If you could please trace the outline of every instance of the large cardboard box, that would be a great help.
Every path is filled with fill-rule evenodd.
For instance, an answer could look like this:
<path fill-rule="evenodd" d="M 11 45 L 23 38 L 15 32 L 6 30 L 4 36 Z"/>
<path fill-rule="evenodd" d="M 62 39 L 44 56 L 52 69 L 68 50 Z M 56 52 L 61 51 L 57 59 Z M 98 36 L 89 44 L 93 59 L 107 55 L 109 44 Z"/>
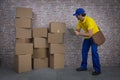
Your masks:
<path fill-rule="evenodd" d="M 33 28 L 33 35 L 34 39 L 36 37 L 45 37 L 46 38 L 48 33 L 48 29 L 46 28 Z"/>
<path fill-rule="evenodd" d="M 50 32 L 53 33 L 65 33 L 66 26 L 65 23 L 61 22 L 51 22 L 50 25 Z"/>
<path fill-rule="evenodd" d="M 63 55 L 65 53 L 65 49 L 64 44 L 50 44 L 50 54 L 62 53 Z"/>
<path fill-rule="evenodd" d="M 27 8 L 17 7 L 16 10 L 16 17 L 21 17 L 28 18 L 32 18 L 32 8 Z"/>
<path fill-rule="evenodd" d="M 64 34 L 62 33 L 48 33 L 48 43 L 56 44 L 63 43 L 64 43 Z"/>
<path fill-rule="evenodd" d="M 31 28 L 31 19 L 27 18 L 16 18 L 15 27 L 26 28 Z"/>
<path fill-rule="evenodd" d="M 63 68 L 64 68 L 64 54 L 50 54 L 50 68 L 56 69 Z"/>
<path fill-rule="evenodd" d="M 15 52 L 16 55 L 25 54 L 31 54 L 32 56 L 33 52 L 33 44 L 31 43 L 16 43 Z"/>
<path fill-rule="evenodd" d="M 36 38 L 38 37 L 34 38 L 34 48 L 48 48 L 48 46 L 47 39 L 45 38 Z"/>
<path fill-rule="evenodd" d="M 15 59 L 14 57 L 15 61 L 14 59 L 15 70 L 18 74 L 19 73 L 30 71 L 32 70 L 32 66 L 31 55 L 27 55 L 29 54 L 25 55 L 15 55 Z"/>
<path fill-rule="evenodd" d="M 16 38 L 16 43 L 32 43 L 32 39 L 30 38 Z"/>
<path fill-rule="evenodd" d="M 31 29 L 18 28 L 16 28 L 16 38 L 32 38 Z"/>
<path fill-rule="evenodd" d="M 39 58 L 34 58 L 33 61 L 33 69 L 37 69 L 48 68 L 48 58 L 39 59 L 41 58 L 37 59 Z"/>
<path fill-rule="evenodd" d="M 45 48 L 34 48 L 33 51 L 34 51 L 33 54 L 33 58 L 46 58 L 47 56 L 47 49 Z"/>

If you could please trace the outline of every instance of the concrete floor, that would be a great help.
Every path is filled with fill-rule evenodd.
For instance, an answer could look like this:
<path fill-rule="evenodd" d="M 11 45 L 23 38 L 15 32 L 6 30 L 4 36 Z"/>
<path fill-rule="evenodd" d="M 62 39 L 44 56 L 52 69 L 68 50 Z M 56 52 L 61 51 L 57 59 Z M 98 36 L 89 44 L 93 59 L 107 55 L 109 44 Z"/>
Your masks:
<path fill-rule="evenodd" d="M 49 68 L 38 70 L 32 70 L 31 72 L 27 72 L 18 74 L 11 69 L 7 68 L 2 68 L 1 66 L 0 71 L 0 80 L 120 80 L 120 67 L 102 67 L 102 74 L 97 76 L 93 76 L 91 75 L 92 69 L 88 69 L 88 71 L 78 72 L 75 71 L 75 68 L 67 68 L 54 70 Z"/>

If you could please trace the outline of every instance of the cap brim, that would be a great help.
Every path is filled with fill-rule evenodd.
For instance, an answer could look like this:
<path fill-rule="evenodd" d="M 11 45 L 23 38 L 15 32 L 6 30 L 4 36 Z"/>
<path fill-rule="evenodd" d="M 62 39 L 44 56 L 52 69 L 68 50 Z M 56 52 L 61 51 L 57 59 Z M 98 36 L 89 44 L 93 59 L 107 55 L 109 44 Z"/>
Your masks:
<path fill-rule="evenodd" d="M 73 14 L 73 16 L 77 16 L 79 14 Z"/>

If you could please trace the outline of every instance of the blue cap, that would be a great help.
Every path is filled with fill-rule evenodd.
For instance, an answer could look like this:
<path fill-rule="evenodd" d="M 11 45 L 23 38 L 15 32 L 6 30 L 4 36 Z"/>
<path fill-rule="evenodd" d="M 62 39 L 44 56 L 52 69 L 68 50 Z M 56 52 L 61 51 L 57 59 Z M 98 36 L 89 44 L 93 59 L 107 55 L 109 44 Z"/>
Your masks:
<path fill-rule="evenodd" d="M 78 8 L 77 10 L 76 8 L 76 12 L 72 15 L 74 16 L 81 15 L 79 14 L 84 14 L 85 12 L 86 11 L 82 8 Z"/>

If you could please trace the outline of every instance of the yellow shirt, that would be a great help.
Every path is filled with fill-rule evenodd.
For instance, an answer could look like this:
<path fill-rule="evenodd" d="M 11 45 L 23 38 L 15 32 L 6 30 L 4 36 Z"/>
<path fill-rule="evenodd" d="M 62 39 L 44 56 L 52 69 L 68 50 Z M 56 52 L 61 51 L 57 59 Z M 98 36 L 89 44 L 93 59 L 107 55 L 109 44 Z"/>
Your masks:
<path fill-rule="evenodd" d="M 94 19 L 90 18 L 92 17 L 85 16 L 84 20 L 82 21 L 79 20 L 77 25 L 76 28 L 78 30 L 83 29 L 86 34 L 88 31 L 89 30 L 93 29 L 91 30 L 93 30 L 92 35 L 99 31 L 99 29 Z M 88 38 L 90 37 L 85 37 Z"/>

